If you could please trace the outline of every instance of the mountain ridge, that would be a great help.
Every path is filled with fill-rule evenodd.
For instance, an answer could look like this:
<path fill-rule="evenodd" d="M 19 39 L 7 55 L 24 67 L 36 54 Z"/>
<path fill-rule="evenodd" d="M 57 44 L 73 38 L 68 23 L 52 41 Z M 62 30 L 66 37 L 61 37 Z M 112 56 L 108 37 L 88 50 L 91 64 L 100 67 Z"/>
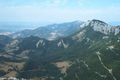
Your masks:
<path fill-rule="evenodd" d="M 22 38 L 32 36 L 36 36 L 50 40 L 53 40 L 57 38 L 64 37 L 71 35 L 78 31 L 82 28 L 86 26 L 90 26 L 93 27 L 94 30 L 97 31 L 101 32 L 107 35 L 107 34 L 112 33 L 116 34 L 119 33 L 119 25 L 118 27 L 114 26 L 112 26 L 104 22 L 99 20 L 94 19 L 92 20 L 88 20 L 87 22 L 77 21 L 64 23 L 58 24 L 54 24 L 43 27 L 40 27 L 33 30 L 26 30 L 12 34 L 12 37 L 16 38 L 17 37 L 24 37 Z"/>

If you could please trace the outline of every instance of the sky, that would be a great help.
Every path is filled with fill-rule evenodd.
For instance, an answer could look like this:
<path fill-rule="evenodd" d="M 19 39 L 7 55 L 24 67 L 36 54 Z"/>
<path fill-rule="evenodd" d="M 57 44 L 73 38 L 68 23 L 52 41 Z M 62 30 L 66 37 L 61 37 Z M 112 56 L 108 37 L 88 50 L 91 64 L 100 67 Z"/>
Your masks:
<path fill-rule="evenodd" d="M 73 21 L 77 20 L 84 21 L 90 20 L 93 19 L 97 19 L 102 20 L 108 22 L 115 23 L 119 23 L 120 21 L 120 0 L 0 0 L 0 23 L 14 23 L 12 24 L 16 23 L 33 24 L 37 24 L 41 25 L 53 23 L 59 23 Z"/>

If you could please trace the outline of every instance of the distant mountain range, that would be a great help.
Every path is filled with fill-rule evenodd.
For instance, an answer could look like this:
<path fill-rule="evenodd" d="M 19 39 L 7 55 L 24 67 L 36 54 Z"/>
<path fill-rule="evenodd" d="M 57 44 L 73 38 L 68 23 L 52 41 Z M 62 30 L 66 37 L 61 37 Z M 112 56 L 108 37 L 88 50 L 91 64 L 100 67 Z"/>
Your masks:
<path fill-rule="evenodd" d="M 15 33 L 9 36 L 5 36 L 6 38 L 1 38 L 2 42 L 7 43 L 3 45 L 0 51 L 0 62 L 1 60 L 0 75 L 2 77 L 6 77 L 13 76 L 19 78 L 31 79 L 36 80 L 89 80 L 119 80 L 120 78 L 120 70 L 119 72 L 120 66 L 120 26 L 112 26 L 102 21 L 93 19 L 95 20 L 90 20 L 86 22 L 82 22 L 78 21 L 67 23 L 50 25 L 45 27 L 41 27 L 34 30 L 23 30 L 25 31 Z M 7 42 L 5 42 L 8 37 Z"/>
<path fill-rule="evenodd" d="M 32 36 L 36 36 L 42 38 L 48 39 L 49 40 L 53 40 L 60 37 L 65 37 L 70 35 L 80 30 L 80 25 L 84 23 L 83 22 L 75 21 L 73 22 L 71 22 L 59 24 L 55 24 L 42 27 L 36 28 L 38 29 L 30 30 L 24 30 L 13 34 L 12 37 L 16 38 L 17 37 L 22 37 L 23 38 Z"/>

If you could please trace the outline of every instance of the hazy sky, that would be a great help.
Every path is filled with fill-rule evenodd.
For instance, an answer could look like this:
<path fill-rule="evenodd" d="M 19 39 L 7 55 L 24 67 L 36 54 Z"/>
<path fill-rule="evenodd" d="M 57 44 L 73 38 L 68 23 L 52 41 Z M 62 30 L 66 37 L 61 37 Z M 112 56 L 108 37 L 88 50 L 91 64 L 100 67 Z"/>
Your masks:
<path fill-rule="evenodd" d="M 84 21 L 92 19 L 98 19 L 109 22 L 113 22 L 120 21 L 120 0 L 0 0 L 0 22 L 25 22 L 38 23 L 42 24 L 47 23 L 66 22 L 70 21 L 79 20 Z"/>

